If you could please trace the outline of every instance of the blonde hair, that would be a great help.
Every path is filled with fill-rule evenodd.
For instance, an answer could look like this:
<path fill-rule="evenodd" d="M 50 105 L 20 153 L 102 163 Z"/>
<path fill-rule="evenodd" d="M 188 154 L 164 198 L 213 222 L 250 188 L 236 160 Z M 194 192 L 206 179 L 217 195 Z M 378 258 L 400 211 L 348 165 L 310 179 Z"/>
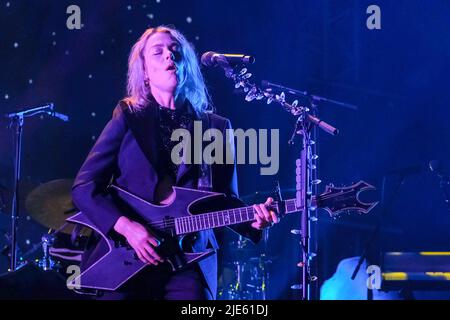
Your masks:
<path fill-rule="evenodd" d="M 129 103 L 134 111 L 142 110 L 149 103 L 152 98 L 150 89 L 145 83 L 145 62 L 143 52 L 149 38 L 157 32 L 165 32 L 170 34 L 179 44 L 181 48 L 181 62 L 184 66 L 183 73 L 180 77 L 180 82 L 177 87 L 176 94 L 176 98 L 187 99 L 191 104 L 197 113 L 207 112 L 211 110 L 210 97 L 203 78 L 194 48 L 181 33 L 173 28 L 166 26 L 157 26 L 159 27 L 147 29 L 132 47 L 128 62 L 127 89 L 128 96 L 125 100 Z"/>

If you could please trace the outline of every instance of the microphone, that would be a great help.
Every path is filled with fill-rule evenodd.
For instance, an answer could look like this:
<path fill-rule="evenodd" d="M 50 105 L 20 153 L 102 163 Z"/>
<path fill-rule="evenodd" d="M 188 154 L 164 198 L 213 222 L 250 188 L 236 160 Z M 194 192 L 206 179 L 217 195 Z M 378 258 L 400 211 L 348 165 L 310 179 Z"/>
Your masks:
<path fill-rule="evenodd" d="M 241 54 L 223 54 L 210 51 L 204 53 L 201 57 L 201 63 L 208 67 L 213 67 L 217 65 L 224 67 L 228 67 L 233 65 L 244 64 L 252 64 L 255 62 L 255 58 L 252 56 Z"/>
<path fill-rule="evenodd" d="M 48 112 L 48 114 L 65 122 L 68 122 L 69 120 L 69 116 L 57 112 L 51 111 L 52 112 Z"/>

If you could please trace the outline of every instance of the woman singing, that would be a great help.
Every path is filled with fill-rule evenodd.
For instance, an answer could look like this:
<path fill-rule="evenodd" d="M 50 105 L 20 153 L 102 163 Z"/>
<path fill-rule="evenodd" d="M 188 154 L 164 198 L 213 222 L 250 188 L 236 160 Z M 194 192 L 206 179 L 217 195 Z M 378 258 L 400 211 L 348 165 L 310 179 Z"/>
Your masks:
<path fill-rule="evenodd" d="M 157 252 L 159 242 L 152 232 L 119 206 L 107 188 L 112 183 L 156 205 L 170 204 L 175 198 L 172 185 L 194 189 L 200 188 L 201 166 L 185 163 L 178 165 L 171 160 L 171 152 L 174 145 L 170 138 L 172 131 L 179 128 L 192 129 L 193 121 L 204 121 L 211 128 L 219 129 L 226 138 L 225 130 L 231 128 L 230 121 L 211 112 L 207 91 L 194 49 L 180 32 L 172 28 L 162 26 L 146 30 L 133 47 L 129 56 L 128 75 L 128 96 L 119 102 L 114 110 L 112 118 L 103 130 L 77 175 L 72 192 L 74 204 L 89 217 L 99 231 L 106 235 L 118 234 L 124 237 L 139 259 L 150 266 L 128 281 L 116 291 L 104 291 L 102 299 L 131 299 L 136 298 L 177 300 L 186 299 L 215 299 L 217 287 L 217 258 L 214 254 L 179 271 L 171 271 L 164 257 Z M 261 230 L 279 221 L 274 212 L 266 209 L 273 199 L 269 198 L 265 204 L 255 205 L 255 221 L 233 226 L 233 230 L 256 243 L 261 236 Z M 236 170 L 235 164 L 212 164 L 210 170 L 212 191 L 223 193 L 230 197 L 238 197 Z M 210 248 L 219 249 L 213 230 L 206 230 L 197 233 L 191 246 L 194 252 Z M 82 269 L 85 269 L 106 252 L 103 242 L 94 240 L 83 256 Z M 234 141 L 223 142 L 234 151 Z"/>

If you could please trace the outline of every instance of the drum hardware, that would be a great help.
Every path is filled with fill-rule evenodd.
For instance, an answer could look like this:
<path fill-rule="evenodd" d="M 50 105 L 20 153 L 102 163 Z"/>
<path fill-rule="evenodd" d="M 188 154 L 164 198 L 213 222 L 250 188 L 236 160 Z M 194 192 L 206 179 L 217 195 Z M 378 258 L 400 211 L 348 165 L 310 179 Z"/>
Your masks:
<path fill-rule="evenodd" d="M 231 254 L 233 260 L 230 264 L 232 268 L 233 279 L 229 283 L 225 283 L 219 294 L 220 299 L 231 300 L 263 300 L 267 299 L 267 290 L 269 277 L 268 266 L 273 261 L 263 252 L 259 252 L 253 244 L 248 240 L 244 240 L 241 235 L 238 241 L 230 242 Z M 268 239 L 268 229 L 264 230 L 263 240 L 265 243 Z"/>
<path fill-rule="evenodd" d="M 37 264 L 43 271 L 54 270 L 57 266 L 57 262 L 54 261 L 50 254 L 50 247 L 53 246 L 54 242 L 54 236 L 55 235 L 52 234 L 48 235 L 44 235 L 42 238 L 42 243 L 43 255 L 42 259 L 37 262 Z"/>
<path fill-rule="evenodd" d="M 38 268 L 44 271 L 49 271 L 53 270 L 57 271 L 61 269 L 61 259 L 79 263 L 81 259 L 82 250 L 74 250 L 68 247 L 69 243 L 75 246 L 78 240 L 75 236 L 72 240 L 71 235 L 76 227 L 72 224 L 64 220 L 77 212 L 71 200 L 71 188 L 74 180 L 69 179 L 58 179 L 40 185 L 32 190 L 27 196 L 25 200 L 25 207 L 31 218 L 38 223 L 49 229 L 48 233 L 43 235 L 40 242 L 33 245 L 27 252 L 22 255 L 17 251 L 18 260 L 22 264 L 27 263 L 27 259 L 41 249 L 43 254 L 33 262 Z M 81 230 L 77 230 L 80 236 L 87 236 L 91 233 L 86 227 Z M 64 247 L 56 247 L 58 241 L 65 240 Z M 9 248 L 4 249 L 9 251 Z"/>

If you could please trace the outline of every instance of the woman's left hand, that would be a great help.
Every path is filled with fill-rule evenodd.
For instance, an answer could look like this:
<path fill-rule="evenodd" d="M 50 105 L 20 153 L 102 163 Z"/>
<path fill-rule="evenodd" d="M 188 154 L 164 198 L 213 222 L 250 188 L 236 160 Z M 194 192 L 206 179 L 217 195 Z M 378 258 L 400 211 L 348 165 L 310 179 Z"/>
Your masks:
<path fill-rule="evenodd" d="M 275 212 L 271 210 L 269 211 L 266 206 L 270 206 L 273 201 L 274 200 L 270 197 L 269 197 L 264 204 L 257 204 L 253 205 L 253 207 L 256 211 L 255 216 L 256 221 L 251 224 L 252 227 L 259 230 L 272 226 L 274 223 L 278 223 L 279 219 Z"/>

